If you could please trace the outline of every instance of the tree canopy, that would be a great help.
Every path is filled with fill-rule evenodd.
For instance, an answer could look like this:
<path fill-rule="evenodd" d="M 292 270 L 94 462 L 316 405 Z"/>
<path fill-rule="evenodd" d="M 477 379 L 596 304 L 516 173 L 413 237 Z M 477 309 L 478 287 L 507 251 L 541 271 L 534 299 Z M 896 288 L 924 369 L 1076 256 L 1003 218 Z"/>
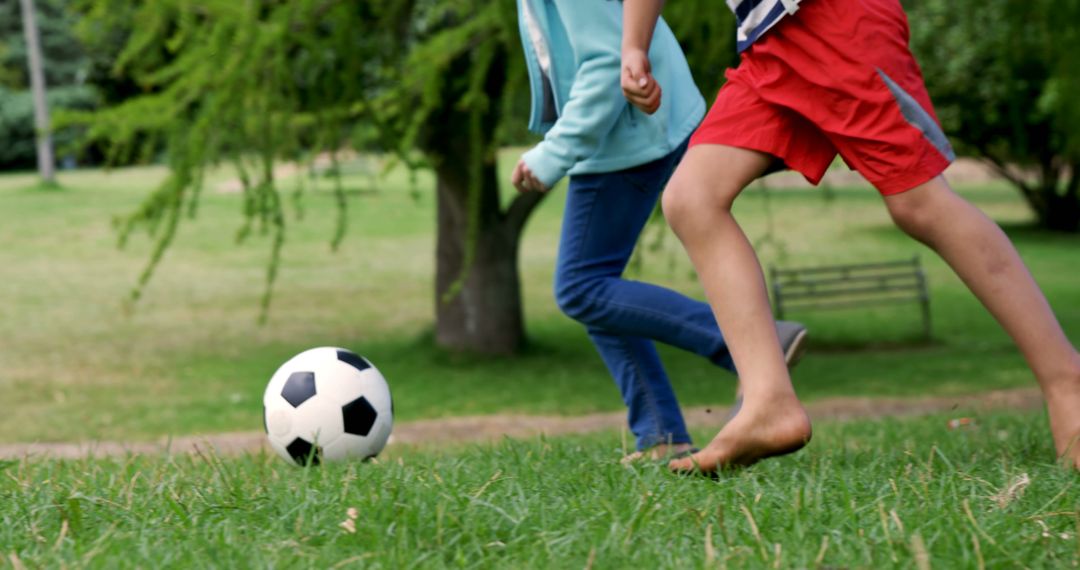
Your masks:
<path fill-rule="evenodd" d="M 1019 0 L 911 0 L 909 9 L 913 48 L 922 64 L 927 85 L 944 126 L 962 154 L 982 157 L 1018 188 L 1045 228 L 1075 232 L 1080 229 L 1080 97 L 1075 97 L 1080 81 L 1080 0 Z"/>
<path fill-rule="evenodd" d="M 288 220 L 273 169 L 275 160 L 305 161 L 320 153 L 333 154 L 348 144 L 390 152 L 410 168 L 419 165 L 415 151 L 456 189 L 455 198 L 466 210 L 463 240 L 475 244 L 483 227 L 485 196 L 495 196 L 495 222 L 507 217 L 520 228 L 537 199 L 529 196 L 500 213 L 494 169 L 495 134 L 521 80 L 524 64 L 507 54 L 518 45 L 515 5 L 496 0 L 406 1 L 378 0 L 360 3 L 337 0 L 266 1 L 238 3 L 229 0 L 132 2 L 124 0 L 83 0 L 78 4 L 85 17 L 84 36 L 89 42 L 122 40 L 123 47 L 112 68 L 114 74 L 132 77 L 144 93 L 98 112 L 67 114 L 66 123 L 86 125 L 89 141 L 107 143 L 112 161 L 122 162 L 164 148 L 171 175 L 120 226 L 121 241 L 141 227 L 156 235 L 155 253 L 133 295 L 137 297 L 169 244 L 184 214 L 195 213 L 206 168 L 230 162 L 238 171 L 244 187 L 245 218 L 239 233 L 241 239 L 258 227 L 274 236 L 268 282 L 272 286 Z M 346 199 L 339 186 L 339 214 L 335 244 L 344 232 Z M 468 247 L 457 273 L 467 273 L 476 247 Z"/>
<path fill-rule="evenodd" d="M 34 107 L 28 74 L 27 53 L 20 2 L 13 1 L 0 3 L 0 168 L 31 168 L 36 162 L 36 138 L 34 120 Z M 93 108 L 98 100 L 96 88 L 89 81 L 91 61 L 74 34 L 75 15 L 63 0 L 36 0 L 36 7 L 40 41 L 42 46 L 46 84 L 49 88 L 48 100 L 50 108 L 85 109 Z M 78 134 L 70 131 L 53 134 L 60 152 L 74 148 Z"/>

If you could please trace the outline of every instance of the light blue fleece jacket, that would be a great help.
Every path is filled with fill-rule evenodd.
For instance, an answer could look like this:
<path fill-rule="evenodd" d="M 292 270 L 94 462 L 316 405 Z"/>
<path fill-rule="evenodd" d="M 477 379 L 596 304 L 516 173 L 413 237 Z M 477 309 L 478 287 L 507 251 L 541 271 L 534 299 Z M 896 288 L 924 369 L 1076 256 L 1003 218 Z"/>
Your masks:
<path fill-rule="evenodd" d="M 669 27 L 662 19 L 658 22 L 649 54 L 653 74 L 663 89 L 662 104 L 654 115 L 645 115 L 627 102 L 620 89 L 622 21 L 622 2 L 614 0 L 518 0 L 519 26 L 530 78 L 532 106 L 529 129 L 545 135 L 544 140 L 522 157 L 533 174 L 549 188 L 566 175 L 612 172 L 631 168 L 665 156 L 677 148 L 697 127 L 705 113 L 705 102 L 694 82 L 684 55 Z M 522 2 L 527 2 L 533 19 L 547 47 L 550 59 L 550 73 L 544 73 L 531 37 Z"/>

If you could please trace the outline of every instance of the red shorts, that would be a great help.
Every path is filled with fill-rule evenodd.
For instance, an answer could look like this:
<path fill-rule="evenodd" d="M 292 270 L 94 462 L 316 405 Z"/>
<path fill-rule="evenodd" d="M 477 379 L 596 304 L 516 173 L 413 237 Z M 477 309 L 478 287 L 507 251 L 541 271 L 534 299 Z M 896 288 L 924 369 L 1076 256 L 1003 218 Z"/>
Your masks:
<path fill-rule="evenodd" d="M 808 0 L 794 16 L 786 17 L 743 53 L 739 67 L 726 71 L 727 82 L 689 144 L 719 144 L 761 151 L 778 157 L 786 166 L 803 174 L 811 183 L 817 184 L 838 153 L 852 169 L 857 170 L 884 195 L 899 193 L 929 181 L 940 174 L 955 157 L 934 112 L 918 66 L 908 47 L 909 33 L 907 19 L 898 0 Z"/>

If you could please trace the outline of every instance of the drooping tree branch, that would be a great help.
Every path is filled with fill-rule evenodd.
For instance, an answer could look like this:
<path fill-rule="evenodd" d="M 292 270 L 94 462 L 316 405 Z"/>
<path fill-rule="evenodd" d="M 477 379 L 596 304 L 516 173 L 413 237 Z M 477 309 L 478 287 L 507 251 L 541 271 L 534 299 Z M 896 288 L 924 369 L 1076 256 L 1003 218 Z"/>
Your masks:
<path fill-rule="evenodd" d="M 542 202 L 548 193 L 528 192 L 517 195 L 508 206 L 504 216 L 504 222 L 512 233 L 513 236 L 519 236 L 523 230 L 526 222 L 532 213 Z"/>
<path fill-rule="evenodd" d="M 1031 187 L 1028 181 L 1012 170 L 1007 162 L 999 157 L 984 144 L 980 141 L 973 141 L 972 143 L 986 164 L 990 166 L 994 172 L 1014 185 L 1031 205 L 1037 209 L 1040 202 L 1037 191 Z"/>

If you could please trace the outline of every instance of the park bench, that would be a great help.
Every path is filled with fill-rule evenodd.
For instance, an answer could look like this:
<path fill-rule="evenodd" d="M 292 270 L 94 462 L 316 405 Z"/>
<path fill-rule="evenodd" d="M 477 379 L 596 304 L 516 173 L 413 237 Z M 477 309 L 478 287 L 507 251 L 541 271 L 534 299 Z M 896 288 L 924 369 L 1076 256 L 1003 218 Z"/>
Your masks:
<path fill-rule="evenodd" d="M 924 338 L 929 339 L 931 335 L 931 322 L 927 281 L 918 256 L 908 260 L 865 264 L 793 268 L 770 268 L 774 308 L 778 319 L 782 319 L 790 311 L 806 309 L 840 309 L 882 305 L 894 303 L 916 303 L 921 304 Z"/>

